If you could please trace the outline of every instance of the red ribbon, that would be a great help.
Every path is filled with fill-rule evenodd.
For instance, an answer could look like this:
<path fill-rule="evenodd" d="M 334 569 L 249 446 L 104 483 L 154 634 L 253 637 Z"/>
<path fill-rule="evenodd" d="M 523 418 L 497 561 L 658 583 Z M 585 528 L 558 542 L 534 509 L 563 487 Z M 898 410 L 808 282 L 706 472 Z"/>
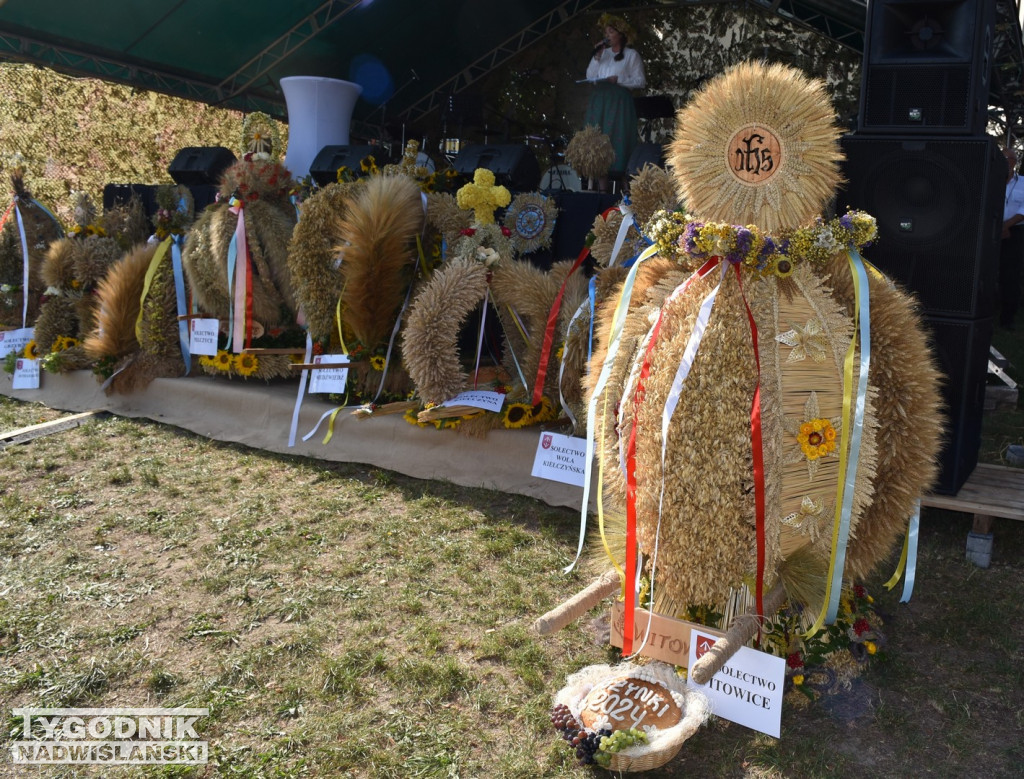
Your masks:
<path fill-rule="evenodd" d="M 532 403 L 535 406 L 541 402 L 547 373 L 551 349 L 553 345 L 554 333 L 565 289 L 569 279 L 582 264 L 589 252 L 589 248 L 584 246 L 572 267 L 564 279 L 556 296 L 549 314 L 545 329 L 533 394 Z"/>
<path fill-rule="evenodd" d="M 2 230 L 8 219 L 17 202 L 16 198 L 15 200 L 12 200 L 0 219 L 0 230 Z"/>
<path fill-rule="evenodd" d="M 761 621 L 764 617 L 763 591 L 765 560 L 765 480 L 760 399 L 760 366 L 757 327 L 748 303 L 743 292 L 740 268 L 737 263 L 734 267 L 749 322 L 758 377 L 750 412 L 756 520 L 757 566 L 755 586 L 757 615 Z"/>
<path fill-rule="evenodd" d="M 626 545 L 624 603 L 623 655 L 628 656 L 632 654 L 634 627 L 635 590 L 633 585 L 636 575 L 635 567 L 637 558 L 636 537 L 636 439 L 639 410 L 645 396 L 645 383 L 650 373 L 651 356 L 661 328 L 665 308 L 664 304 L 660 309 L 650 337 L 647 343 L 633 396 L 634 415 L 626 450 Z M 692 283 L 718 265 L 720 258 L 713 257 L 684 283 L 680 294 L 686 291 Z"/>
<path fill-rule="evenodd" d="M 253 312 L 254 306 L 253 297 L 253 267 L 251 250 L 247 240 L 246 245 L 245 267 L 246 281 L 245 320 L 245 349 L 251 348 L 253 331 Z"/>

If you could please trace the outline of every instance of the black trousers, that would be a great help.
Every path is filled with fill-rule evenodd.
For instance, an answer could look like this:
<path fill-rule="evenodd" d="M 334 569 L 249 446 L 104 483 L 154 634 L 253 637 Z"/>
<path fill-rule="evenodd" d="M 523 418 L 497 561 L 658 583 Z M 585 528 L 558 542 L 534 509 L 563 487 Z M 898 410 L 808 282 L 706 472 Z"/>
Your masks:
<path fill-rule="evenodd" d="M 1001 240 L 999 259 L 999 297 L 1000 301 L 999 324 L 1004 327 L 1013 326 L 1021 295 L 1022 271 L 1024 264 L 1024 225 L 1011 227 L 1009 237 Z"/>

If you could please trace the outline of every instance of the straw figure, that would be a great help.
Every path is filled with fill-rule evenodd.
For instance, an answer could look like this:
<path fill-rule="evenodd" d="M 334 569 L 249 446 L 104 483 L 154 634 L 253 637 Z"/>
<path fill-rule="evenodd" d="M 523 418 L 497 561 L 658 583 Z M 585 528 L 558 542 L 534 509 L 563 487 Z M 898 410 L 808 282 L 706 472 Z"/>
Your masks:
<path fill-rule="evenodd" d="M 0 231 L 0 329 L 20 328 L 23 322 L 28 325 L 35 321 L 39 313 L 40 297 L 45 289 L 42 279 L 43 259 L 50 244 L 63 236 L 63 229 L 51 211 L 34 199 L 25 184 L 23 166 L 16 162 L 11 172 L 13 197 L 12 208 Z M 26 293 L 24 289 L 25 263 L 26 249 L 28 256 L 29 285 Z M 25 232 L 25 245 L 22 244 L 18 223 L 19 215 Z M 25 295 L 27 294 L 27 311 L 25 305 Z"/>
<path fill-rule="evenodd" d="M 81 342 L 94 328 L 96 313 L 96 288 L 110 269 L 128 249 L 145 241 L 148 231 L 141 205 L 137 198 L 111 209 L 99 219 L 88 195 L 81 194 L 76 202 L 75 217 L 77 223 L 68 236 L 51 244 L 45 256 L 41 275 L 46 288 L 45 299 L 35 325 L 35 343 L 41 359 L 41 367 L 52 372 L 62 372 L 90 367 L 94 361 L 83 349 Z"/>
<path fill-rule="evenodd" d="M 582 179 L 588 179 L 591 190 L 595 181 L 606 179 L 611 167 L 615 160 L 615 151 L 609 137 L 596 126 L 590 125 L 576 132 L 566 147 L 565 160 Z"/>
<path fill-rule="evenodd" d="M 265 379 L 292 375 L 290 356 L 242 354 L 249 347 L 301 344 L 302 336 L 296 325 L 297 307 L 287 262 L 289 242 L 298 217 L 290 198 L 296 185 L 286 168 L 276 158 L 277 150 L 271 153 L 251 149 L 264 149 L 269 135 L 252 132 L 249 141 L 250 151 L 223 173 L 219 188 L 219 201 L 205 209 L 187 235 L 183 253 L 184 269 L 194 301 L 201 314 L 219 319 L 227 342 L 215 358 L 200 359 L 200 368 L 209 374 Z"/>
<path fill-rule="evenodd" d="M 187 312 L 187 301 L 179 301 L 175 273 L 181 273 L 180 251 L 186 233 L 194 218 L 194 206 L 190 191 L 185 186 L 165 185 L 158 188 L 156 197 L 158 209 L 154 217 L 154 241 L 136 247 L 117 262 L 97 287 L 96 325 L 83 342 L 84 351 L 97 362 L 97 374 L 111 380 L 105 384 L 106 392 L 129 393 L 144 388 L 155 378 L 180 376 L 191 369 L 191 361 L 182 356 L 182 343 L 187 337 L 187 321 L 179 321 L 178 315 Z"/>
<path fill-rule="evenodd" d="M 482 435 L 495 425 L 516 428 L 552 419 L 558 414 L 558 360 L 555 334 L 563 333 L 586 291 L 586 284 L 573 262 L 558 262 L 547 272 L 517 258 L 522 251 L 536 249 L 548 242 L 555 212 L 539 197 L 518 197 L 509 219 L 519 224 L 498 226 L 494 210 L 513 201 L 505 186 L 496 185 L 492 171 L 477 169 L 473 182 L 460 189 L 455 200 L 464 213 L 474 213 L 470 227 L 452 209 L 448 196 L 433 196 L 427 216 L 448 242 L 448 257 L 414 299 L 402 341 L 403 358 L 425 410 L 409 416 L 410 420 L 457 428 L 471 435 Z M 500 365 L 480 371 L 481 353 L 471 358 L 465 367 L 457 343 L 460 331 L 474 310 L 481 308 L 497 315 L 503 334 Z M 433 408 L 469 389 L 497 390 L 507 395 L 500 414 L 485 414 L 471 408 Z"/>
<path fill-rule="evenodd" d="M 839 181 L 839 129 L 822 85 L 783 65 L 742 64 L 713 80 L 680 112 L 668 159 L 687 212 L 656 212 L 643 230 L 654 241 L 598 309 L 595 352 L 586 379 L 588 428 L 603 469 L 602 538 L 619 575 L 610 577 L 624 595 L 623 654 L 646 653 L 642 627 L 635 633 L 634 606 L 730 631 L 688 673 L 700 685 L 761 628 L 762 648 L 800 664 L 802 676 L 806 641 L 816 641 L 816 660 L 834 685 L 857 671 L 854 645 L 881 636 L 873 611 L 854 624 L 853 612 L 869 602 L 854 584 L 880 566 L 902 539 L 911 548 L 917 498 L 934 480 L 941 427 L 939 379 L 915 302 L 859 256 L 877 234 L 872 216 L 853 211 L 828 220 L 821 216 Z M 649 761 L 615 766 L 624 770 L 647 769 L 672 757 L 663 752 Z M 626 752 L 639 757 L 647 747 L 633 746 Z"/>
<path fill-rule="evenodd" d="M 639 545 L 648 554 L 659 548 L 654 585 L 655 610 L 676 614 L 697 603 L 725 607 L 740 592 L 749 606 L 748 581 L 763 593 L 781 580 L 793 598 L 815 615 L 824 607 L 837 513 L 846 515 L 844 578 L 862 578 L 881 562 L 905 531 L 917 498 L 933 479 L 940 428 L 938 378 L 913 301 L 876 272 L 865 272 L 859 298 L 870 298 L 870 346 L 863 344 L 849 253 L 874 238 L 874 221 L 866 214 L 848 214 L 826 223 L 818 217 L 839 182 L 838 130 L 822 86 L 785 67 L 740 65 L 709 84 L 680 115 L 670 155 L 681 197 L 690 211 L 686 220 L 662 228 L 663 259 L 679 265 L 672 280 L 679 284 L 660 307 L 660 326 L 654 331 L 648 319 L 658 295 L 639 295 L 647 280 L 635 287 L 625 333 L 610 364 L 612 376 L 601 393 L 593 392 L 609 347 L 613 313 L 609 305 L 600 315 L 601 348 L 589 372 L 591 395 L 603 430 L 608 494 L 624 505 L 629 486 L 619 467 L 620 451 L 635 459 L 635 510 Z M 863 388 L 852 384 L 845 357 L 855 339 L 855 353 L 869 352 L 870 370 Z M 759 401 L 761 452 L 754 451 L 750 408 L 756 393 Z M 684 360 L 697 321 L 706 327 L 692 363 Z M 856 457 L 856 474 L 840 474 L 842 449 L 847 448 L 845 464 Z M 847 411 L 851 396 L 865 408 L 860 420 Z M 852 495 L 840 494 L 839 483 L 852 477 Z M 668 444 L 663 461 L 661 431 L 667 417 Z M 701 277 L 692 275 L 710 262 L 717 267 Z M 763 477 L 754 476 L 755 455 L 763 465 Z"/>
<path fill-rule="evenodd" d="M 334 217 L 332 234 L 337 236 L 331 252 L 337 267 L 333 270 L 340 288 L 333 302 L 340 307 L 340 322 L 333 316 L 335 333 L 341 328 L 342 344 L 352 359 L 352 386 L 361 399 L 372 403 L 384 396 L 404 396 L 413 388 L 399 358 L 396 327 L 400 327 L 405 303 L 422 268 L 416 241 L 424 226 L 424 211 L 419 186 L 411 176 L 400 174 L 373 175 L 356 187 L 346 207 Z"/>

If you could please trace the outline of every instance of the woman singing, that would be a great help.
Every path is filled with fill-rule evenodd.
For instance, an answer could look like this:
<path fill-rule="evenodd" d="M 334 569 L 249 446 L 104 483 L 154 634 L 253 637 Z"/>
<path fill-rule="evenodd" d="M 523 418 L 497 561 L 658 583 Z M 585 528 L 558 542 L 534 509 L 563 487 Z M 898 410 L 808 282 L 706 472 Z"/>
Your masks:
<path fill-rule="evenodd" d="M 614 176 L 621 176 L 625 171 L 630 156 L 637 142 L 637 116 L 631 90 L 645 87 L 646 83 L 644 68 L 639 54 L 627 45 L 631 37 L 635 37 L 632 27 L 622 18 L 605 13 L 600 18 L 597 25 L 603 28 L 604 38 L 595 48 L 587 69 L 586 78 L 595 82 L 584 120 L 585 126 L 596 125 L 609 137 L 616 154 L 610 173 Z"/>

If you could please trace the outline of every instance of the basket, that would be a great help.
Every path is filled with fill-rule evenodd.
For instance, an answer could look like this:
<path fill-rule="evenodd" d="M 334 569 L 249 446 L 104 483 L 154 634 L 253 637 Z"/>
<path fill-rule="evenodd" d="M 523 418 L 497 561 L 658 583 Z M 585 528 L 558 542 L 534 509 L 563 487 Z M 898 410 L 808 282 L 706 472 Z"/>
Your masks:
<path fill-rule="evenodd" d="M 608 770 L 623 772 L 636 772 L 650 770 L 664 765 L 676 756 L 685 741 L 691 737 L 706 720 L 710 713 L 709 701 L 703 694 L 687 687 L 686 682 L 677 675 L 672 667 L 663 663 L 654 662 L 643 666 L 626 663 L 615 666 L 603 665 L 589 666 L 567 678 L 565 687 L 555 696 L 555 705 L 564 704 L 578 720 L 583 702 L 592 689 L 603 684 L 627 676 L 642 668 L 648 673 L 654 672 L 659 682 L 681 697 L 681 720 L 672 727 L 647 732 L 651 743 L 634 745 L 612 755 Z"/>

